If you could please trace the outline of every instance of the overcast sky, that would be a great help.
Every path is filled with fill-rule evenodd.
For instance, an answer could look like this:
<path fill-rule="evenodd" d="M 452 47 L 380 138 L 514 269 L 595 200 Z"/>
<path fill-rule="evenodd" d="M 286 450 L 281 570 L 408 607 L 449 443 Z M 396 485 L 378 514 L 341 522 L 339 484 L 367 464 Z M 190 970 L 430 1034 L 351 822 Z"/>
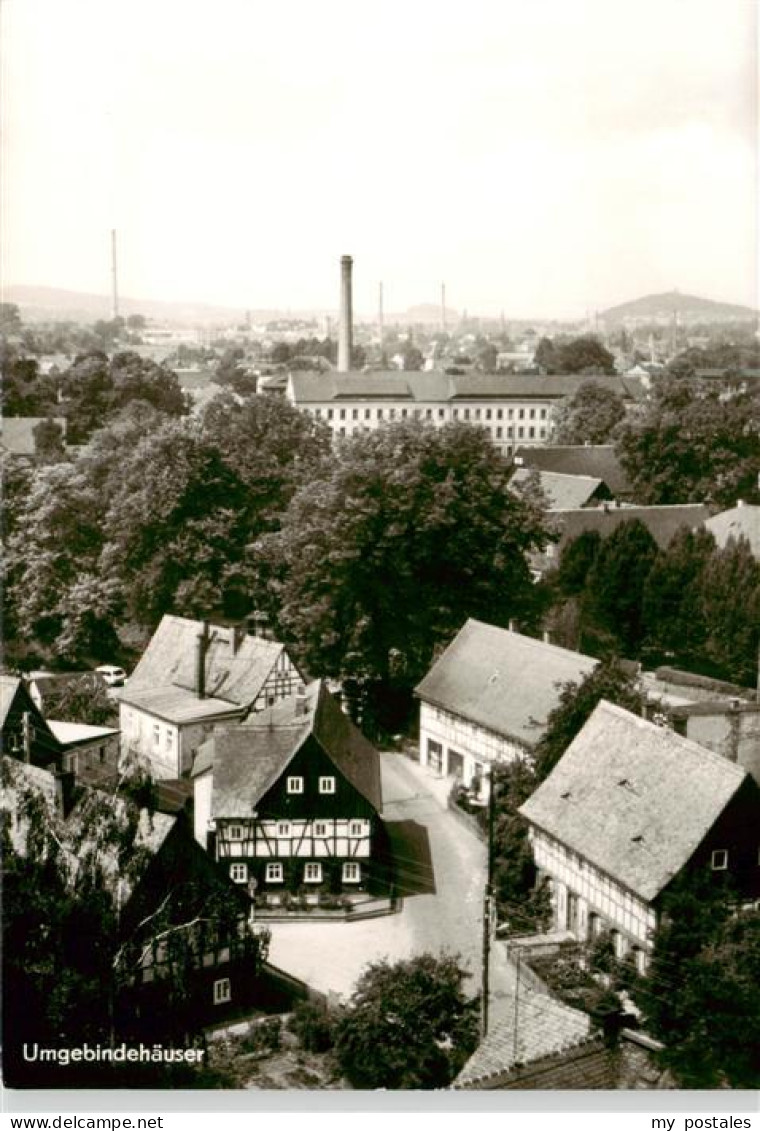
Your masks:
<path fill-rule="evenodd" d="M 438 299 L 444 279 L 451 308 L 510 316 L 575 316 L 647 293 L 673 289 L 758 306 L 757 205 L 757 0 L 218 0 L 3 0 L 4 162 L 4 281 L 109 292 L 111 227 L 119 229 L 121 295 L 138 298 L 185 299 L 245 307 L 328 308 L 337 306 L 339 255 L 355 257 L 355 306 L 360 314 L 375 311 L 378 280 L 384 281 L 386 312 Z"/>

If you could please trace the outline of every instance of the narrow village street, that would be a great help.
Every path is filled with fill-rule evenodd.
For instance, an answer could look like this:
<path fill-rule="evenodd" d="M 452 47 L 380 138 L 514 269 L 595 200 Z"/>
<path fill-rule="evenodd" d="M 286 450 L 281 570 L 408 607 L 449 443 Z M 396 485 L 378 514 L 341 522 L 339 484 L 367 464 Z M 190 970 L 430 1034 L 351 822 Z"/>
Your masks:
<path fill-rule="evenodd" d="M 425 768 L 398 753 L 381 754 L 383 793 L 383 816 L 389 828 L 403 902 L 402 910 L 395 915 L 351 923 L 319 922 L 272 923 L 271 962 L 321 991 L 347 997 L 368 962 L 385 959 L 396 961 L 426 952 L 458 954 L 471 975 L 467 988 L 476 993 L 480 986 L 482 955 L 482 920 L 486 857 L 485 845 L 446 808 L 446 796 L 452 783 L 432 777 Z M 492 949 L 491 974 L 491 1010 L 494 1017 L 512 1000 L 514 974 L 506 960 L 502 943 Z"/>

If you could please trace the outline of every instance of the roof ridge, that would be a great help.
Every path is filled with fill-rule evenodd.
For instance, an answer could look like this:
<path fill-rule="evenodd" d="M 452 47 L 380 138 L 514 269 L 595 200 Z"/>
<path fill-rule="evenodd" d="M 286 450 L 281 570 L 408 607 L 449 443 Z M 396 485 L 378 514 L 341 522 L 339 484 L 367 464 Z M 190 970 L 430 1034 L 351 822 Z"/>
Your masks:
<path fill-rule="evenodd" d="M 470 623 L 516 638 L 542 650 L 550 649 L 556 653 L 591 661 L 596 664 L 600 663 L 597 659 L 586 654 L 569 649 L 513 630 L 481 621 L 471 616 L 460 630 L 461 633 Z"/>

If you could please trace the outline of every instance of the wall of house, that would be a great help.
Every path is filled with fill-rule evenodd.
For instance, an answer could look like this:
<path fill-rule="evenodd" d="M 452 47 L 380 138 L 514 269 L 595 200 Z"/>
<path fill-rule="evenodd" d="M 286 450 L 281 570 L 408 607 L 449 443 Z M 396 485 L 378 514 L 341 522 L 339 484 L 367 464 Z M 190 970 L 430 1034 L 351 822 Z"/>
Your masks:
<path fill-rule="evenodd" d="M 495 762 L 508 763 L 526 754 L 526 748 L 515 741 L 503 737 L 442 708 L 422 702 L 420 709 L 420 763 L 443 776 L 458 776 L 469 789 L 475 779 L 483 779 L 484 768 Z"/>
<path fill-rule="evenodd" d="M 71 749 L 67 749 L 63 756 L 63 769 L 72 771 L 77 775 L 86 777 L 89 771 L 99 771 L 109 769 L 116 771 L 118 767 L 120 747 L 120 739 L 118 733 L 114 735 L 96 739 L 86 743 L 82 743 Z"/>
<path fill-rule="evenodd" d="M 760 901 L 760 788 L 753 778 L 748 777 L 693 854 L 687 866 L 692 871 L 708 870 L 715 876 L 717 883 L 726 878 L 744 901 Z M 725 867 L 715 867 L 714 852 L 727 852 Z"/>
<path fill-rule="evenodd" d="M 760 785 L 760 709 L 743 706 L 733 711 L 724 709 L 713 714 L 701 714 L 688 715 L 677 729 L 689 738 L 741 766 L 751 773 Z"/>
<path fill-rule="evenodd" d="M 242 708 L 228 715 L 209 718 L 198 722 L 179 725 L 163 719 L 144 710 L 122 703 L 120 707 L 120 725 L 122 733 L 122 750 L 137 752 L 149 765 L 152 776 L 157 780 L 173 780 L 186 776 L 190 772 L 197 749 L 213 731 L 214 726 L 223 721 L 233 721 L 241 713 Z"/>
<path fill-rule="evenodd" d="M 206 772 L 193 778 L 194 794 L 193 816 L 194 822 L 194 834 L 196 840 L 205 851 L 208 847 L 211 815 L 211 806 L 213 783 L 213 771 L 210 767 Z"/>
<path fill-rule="evenodd" d="M 284 649 L 279 656 L 271 672 L 265 681 L 260 693 L 255 700 L 253 706 L 254 713 L 272 706 L 279 700 L 294 694 L 304 682 L 300 674 Z"/>
<path fill-rule="evenodd" d="M 532 828 L 529 832 L 535 862 L 541 874 L 551 879 L 554 924 L 557 929 L 570 930 L 580 939 L 586 939 L 606 928 L 620 932 L 619 952 L 620 957 L 633 947 L 643 952 L 651 947 L 651 934 L 657 926 L 657 916 L 654 908 L 588 862 L 542 831 Z"/>

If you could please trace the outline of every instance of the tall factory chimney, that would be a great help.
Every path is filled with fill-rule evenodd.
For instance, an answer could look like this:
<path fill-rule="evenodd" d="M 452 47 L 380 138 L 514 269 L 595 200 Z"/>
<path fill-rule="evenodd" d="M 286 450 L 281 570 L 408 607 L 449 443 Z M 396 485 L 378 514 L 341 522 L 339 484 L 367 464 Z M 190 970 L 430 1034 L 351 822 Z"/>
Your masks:
<path fill-rule="evenodd" d="M 112 228 L 111 233 L 112 282 L 112 318 L 116 319 L 119 315 L 118 288 L 117 261 L 117 251 L 116 230 Z"/>
<path fill-rule="evenodd" d="M 337 368 L 339 372 L 348 372 L 351 367 L 352 345 L 352 260 L 351 256 L 343 255 L 341 259 L 341 279 L 340 318 Z"/>

